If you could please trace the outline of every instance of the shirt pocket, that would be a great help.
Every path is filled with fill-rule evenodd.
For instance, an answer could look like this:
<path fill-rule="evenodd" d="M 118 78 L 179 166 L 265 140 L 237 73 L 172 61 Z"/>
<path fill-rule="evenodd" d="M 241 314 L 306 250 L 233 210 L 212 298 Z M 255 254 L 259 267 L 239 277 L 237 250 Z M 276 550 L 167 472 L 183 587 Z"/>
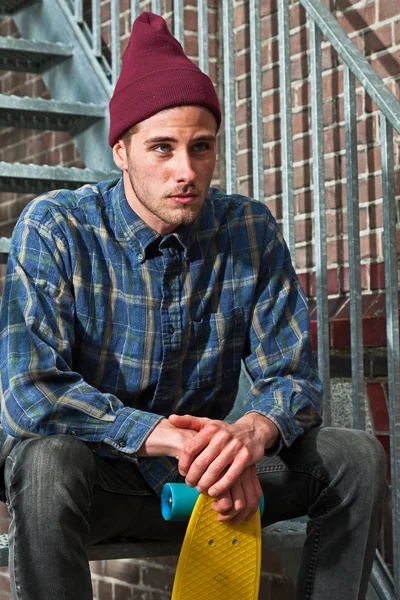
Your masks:
<path fill-rule="evenodd" d="M 183 388 L 190 389 L 197 389 L 212 385 L 217 389 L 222 387 L 227 390 L 236 386 L 239 374 L 244 342 L 243 307 L 238 307 L 229 311 L 204 315 L 200 321 L 193 321 L 189 323 L 187 342 L 182 374 L 182 380 Z"/>

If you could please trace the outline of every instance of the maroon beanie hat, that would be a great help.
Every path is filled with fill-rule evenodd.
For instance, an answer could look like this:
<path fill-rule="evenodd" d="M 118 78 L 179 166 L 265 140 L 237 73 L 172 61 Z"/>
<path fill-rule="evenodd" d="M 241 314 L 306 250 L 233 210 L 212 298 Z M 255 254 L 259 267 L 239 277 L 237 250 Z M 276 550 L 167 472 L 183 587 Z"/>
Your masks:
<path fill-rule="evenodd" d="M 110 113 L 110 124 L 109 143 L 112 148 L 124 132 L 134 125 L 167 108 L 185 105 L 201 105 L 210 110 L 215 117 L 219 128 L 221 120 L 221 113 L 218 99 L 212 82 L 185 54 L 180 43 L 170 33 L 163 18 L 150 12 L 143 12 L 134 22 L 129 43 L 123 55 L 121 72 L 109 105 Z"/>

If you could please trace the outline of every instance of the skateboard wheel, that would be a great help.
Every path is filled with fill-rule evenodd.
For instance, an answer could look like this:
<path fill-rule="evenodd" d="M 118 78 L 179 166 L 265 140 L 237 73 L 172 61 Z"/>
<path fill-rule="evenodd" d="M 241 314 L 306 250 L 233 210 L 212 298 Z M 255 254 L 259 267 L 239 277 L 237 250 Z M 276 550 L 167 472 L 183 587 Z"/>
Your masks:
<path fill-rule="evenodd" d="M 170 520 L 185 521 L 189 519 L 195 504 L 200 493 L 195 488 L 191 488 L 183 483 L 168 483 L 163 486 L 161 497 L 161 509 L 164 520 Z"/>
<path fill-rule="evenodd" d="M 199 495 L 199 493 L 195 488 L 191 488 L 183 483 L 168 483 L 163 486 L 161 497 L 161 510 L 163 518 L 167 520 L 185 521 L 189 519 Z M 259 502 L 260 516 L 262 516 L 264 511 L 264 495 Z"/>

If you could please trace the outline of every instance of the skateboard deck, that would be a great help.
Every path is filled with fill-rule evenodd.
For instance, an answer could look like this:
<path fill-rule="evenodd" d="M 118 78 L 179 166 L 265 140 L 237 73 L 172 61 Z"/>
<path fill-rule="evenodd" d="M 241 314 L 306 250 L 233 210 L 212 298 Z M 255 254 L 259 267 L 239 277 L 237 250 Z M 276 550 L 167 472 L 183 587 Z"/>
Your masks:
<path fill-rule="evenodd" d="M 217 514 L 210 506 L 216 499 L 204 494 L 199 494 L 191 515 L 179 557 L 171 599 L 174 600 L 257 600 L 259 591 L 261 552 L 261 537 L 260 510 L 258 510 L 251 520 L 235 526 L 229 521 L 217 522 Z M 181 492 L 179 487 L 173 498 L 169 497 L 169 509 L 176 514 L 165 518 L 183 518 L 183 514 L 179 509 L 179 504 L 184 505 L 187 493 L 183 484 Z M 189 509 L 187 505 L 182 510 L 187 513 Z M 189 503 L 193 503 L 193 491 Z"/>

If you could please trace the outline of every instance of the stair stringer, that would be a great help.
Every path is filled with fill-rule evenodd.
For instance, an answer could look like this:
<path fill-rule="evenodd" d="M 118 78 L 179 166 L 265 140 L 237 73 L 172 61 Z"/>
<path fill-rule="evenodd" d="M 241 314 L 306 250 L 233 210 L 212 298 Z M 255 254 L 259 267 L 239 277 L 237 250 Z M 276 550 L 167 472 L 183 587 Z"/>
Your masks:
<path fill-rule="evenodd" d="M 112 152 L 108 145 L 109 121 L 108 103 L 113 89 L 103 69 L 93 54 L 88 41 L 66 6 L 64 0 L 44 0 L 41 2 L 32 4 L 15 14 L 13 18 L 22 36 L 26 39 L 65 43 L 74 46 L 73 56 L 69 59 L 48 69 L 42 73 L 43 79 L 51 95 L 54 99 L 66 102 L 78 102 L 104 104 L 104 118 L 90 127 L 85 131 L 74 136 L 74 141 L 87 168 L 108 172 L 117 170 L 112 158 Z"/>

